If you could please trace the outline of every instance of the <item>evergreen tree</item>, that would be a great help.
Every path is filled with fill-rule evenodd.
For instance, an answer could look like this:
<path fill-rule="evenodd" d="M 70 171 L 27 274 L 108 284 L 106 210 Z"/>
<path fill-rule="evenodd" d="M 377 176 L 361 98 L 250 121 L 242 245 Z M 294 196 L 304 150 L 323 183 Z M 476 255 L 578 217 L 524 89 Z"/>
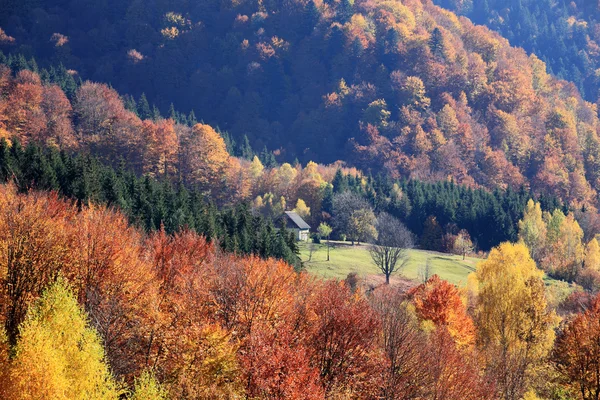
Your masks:
<path fill-rule="evenodd" d="M 142 120 L 151 119 L 152 119 L 153 115 L 148 101 L 145 94 L 146 93 L 142 93 L 137 104 L 137 113 Z"/>

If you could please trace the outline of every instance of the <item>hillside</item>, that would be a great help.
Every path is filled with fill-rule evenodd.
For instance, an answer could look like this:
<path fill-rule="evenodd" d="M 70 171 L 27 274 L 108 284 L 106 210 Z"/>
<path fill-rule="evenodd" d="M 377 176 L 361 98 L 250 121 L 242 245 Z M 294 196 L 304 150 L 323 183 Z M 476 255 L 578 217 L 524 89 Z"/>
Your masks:
<path fill-rule="evenodd" d="M 588 400 L 600 394 L 600 121 L 596 105 L 583 100 L 575 85 L 550 76 L 544 63 L 490 30 L 422 0 L 0 0 L 0 399 L 201 400 Z M 491 0 L 490 19 L 519 30 L 504 2 Z M 439 1 L 463 13 L 478 12 L 489 0 Z M 583 23 L 583 9 L 576 0 L 569 6 L 575 28 Z M 541 6 L 563 11 L 566 5 L 543 2 Z"/>
<path fill-rule="evenodd" d="M 340 158 L 366 171 L 381 171 L 395 176 L 431 179 L 454 178 L 457 182 L 491 188 L 526 185 L 538 192 L 551 193 L 570 203 L 595 203 L 595 193 L 600 184 L 596 108 L 583 100 L 574 86 L 550 77 L 542 61 L 508 45 L 508 41 L 489 31 L 425 1 L 400 2 L 383 0 L 323 1 L 262 2 L 250 0 L 237 2 L 205 1 L 200 3 L 164 2 L 117 1 L 56 3 L 11 2 L 0 23 L 5 32 L 3 50 L 35 55 L 41 63 L 61 62 L 84 78 L 108 82 L 124 93 L 142 94 L 165 111 L 172 100 L 185 113 L 193 109 L 198 118 L 229 131 L 240 141 L 245 134 L 254 148 L 270 147 L 284 160 L 331 162 Z"/>
<path fill-rule="evenodd" d="M 513 46 L 522 47 L 530 54 L 535 54 L 546 63 L 549 71 L 559 77 L 573 82 L 589 101 L 598 102 L 600 82 L 597 72 L 600 62 L 600 54 L 599 50 L 600 34 L 598 23 L 600 19 L 600 8 L 595 1 L 578 0 L 567 2 L 562 2 L 547 0 L 435 0 L 436 4 L 466 16 L 476 23 L 486 25 L 508 39 Z"/>

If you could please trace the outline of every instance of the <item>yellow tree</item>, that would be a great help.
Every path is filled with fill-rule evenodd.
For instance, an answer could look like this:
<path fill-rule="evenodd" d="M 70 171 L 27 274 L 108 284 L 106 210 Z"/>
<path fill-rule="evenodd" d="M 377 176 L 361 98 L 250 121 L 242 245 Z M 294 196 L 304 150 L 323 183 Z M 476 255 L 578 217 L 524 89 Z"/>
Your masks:
<path fill-rule="evenodd" d="M 250 165 L 249 169 L 249 173 L 252 179 L 257 179 L 262 175 L 264 170 L 264 166 L 258 157 L 255 155 Z"/>
<path fill-rule="evenodd" d="M 591 269 L 596 271 L 600 271 L 600 246 L 596 238 L 593 238 L 586 246 L 585 250 L 584 267 L 587 269 Z"/>
<path fill-rule="evenodd" d="M 572 281 L 576 279 L 580 272 L 584 257 L 584 247 L 582 243 L 583 236 L 583 232 L 573 214 L 569 214 L 562 221 L 558 228 L 558 233 L 548 250 L 548 253 L 544 259 L 544 266 L 550 273 L 568 281 Z"/>
<path fill-rule="evenodd" d="M 487 259 L 477 265 L 476 277 L 479 295 L 476 306 L 476 321 L 478 336 L 478 344 L 487 360 L 487 369 L 496 377 L 500 398 L 507 400 L 516 400 L 521 398 L 528 387 L 536 368 L 551 349 L 554 338 L 554 315 L 548 311 L 543 280 L 543 272 L 537 268 L 525 245 L 519 244 L 504 243 L 491 251 Z"/>
<path fill-rule="evenodd" d="M 20 337 L 14 350 L 15 354 L 10 367 L 11 392 L 8 398 L 23 399 L 117 399 L 120 394 L 105 362 L 104 352 L 100 338 L 96 331 L 89 326 L 84 312 L 79 306 L 73 293 L 64 280 L 59 278 L 30 309 L 24 322 L 20 327 Z"/>
<path fill-rule="evenodd" d="M 591 291 L 596 291 L 600 286 L 600 246 L 596 238 L 594 238 L 585 246 L 585 254 L 583 263 L 583 267 L 577 278 L 577 282 L 585 288 Z"/>
<path fill-rule="evenodd" d="M 283 163 L 279 168 L 276 173 L 275 178 L 277 186 L 277 194 L 281 194 L 289 198 L 292 186 L 296 178 L 298 171 L 288 163 Z"/>
<path fill-rule="evenodd" d="M 546 225 L 543 219 L 540 203 L 535 203 L 531 198 L 528 202 L 524 212 L 523 218 L 518 222 L 519 234 L 519 239 L 526 245 L 530 252 L 532 258 L 537 261 L 539 260 L 543 249 L 546 237 Z"/>
<path fill-rule="evenodd" d="M 147 371 L 144 371 L 139 378 L 135 379 L 134 390 L 132 397 L 131 395 L 131 400 L 164 400 L 168 399 L 166 390 L 165 390 L 151 373 Z"/>
<path fill-rule="evenodd" d="M 292 210 L 295 212 L 303 218 L 306 219 L 310 216 L 311 208 L 307 206 L 304 200 L 300 199 L 298 199 L 295 208 Z"/>

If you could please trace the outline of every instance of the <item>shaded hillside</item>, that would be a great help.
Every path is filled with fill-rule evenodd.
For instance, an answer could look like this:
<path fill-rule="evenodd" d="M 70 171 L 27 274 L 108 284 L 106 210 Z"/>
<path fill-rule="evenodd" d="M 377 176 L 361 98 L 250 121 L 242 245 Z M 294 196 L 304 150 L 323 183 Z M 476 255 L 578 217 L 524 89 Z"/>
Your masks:
<path fill-rule="evenodd" d="M 561 78 L 574 82 L 589 101 L 596 102 L 599 96 L 600 79 L 596 71 L 600 66 L 600 8 L 597 2 L 585 0 L 565 1 L 533 0 L 435 0 L 436 4 L 469 17 L 473 22 L 486 25 L 508 39 L 513 46 L 523 47 L 529 54 L 535 54 L 546 62 L 550 72 Z"/>
<path fill-rule="evenodd" d="M 149 99 L 164 108 L 172 99 L 180 110 L 195 109 L 198 118 L 231 131 L 235 138 L 247 134 L 254 148 L 280 148 L 280 159 L 331 161 L 342 158 L 365 170 L 383 171 L 392 175 L 424 179 L 444 179 L 451 177 L 462 184 L 498 187 L 529 185 L 535 190 L 551 193 L 571 202 L 591 201 L 600 182 L 596 108 L 582 100 L 574 86 L 548 77 L 543 62 L 509 46 L 505 39 L 424 1 L 301 1 L 284 2 L 245 1 L 232 3 L 211 1 L 189 4 L 183 2 L 73 3 L 20 10 L 22 17 L 6 17 L 3 23 L 8 35 L 14 37 L 9 48 L 27 50 L 77 69 L 83 76 L 109 82 L 126 93 L 146 92 Z M 105 16 L 95 23 L 90 16 Z"/>

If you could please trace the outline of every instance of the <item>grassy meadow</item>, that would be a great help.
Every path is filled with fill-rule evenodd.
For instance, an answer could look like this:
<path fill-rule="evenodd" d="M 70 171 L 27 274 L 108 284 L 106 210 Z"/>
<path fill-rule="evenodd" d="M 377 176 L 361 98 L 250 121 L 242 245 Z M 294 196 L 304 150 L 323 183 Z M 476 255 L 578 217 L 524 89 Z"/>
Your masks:
<path fill-rule="evenodd" d="M 323 278 L 342 279 L 346 278 L 349 273 L 354 272 L 361 276 L 377 275 L 381 273 L 373 263 L 367 247 L 363 245 L 352 246 L 348 243 L 338 242 L 332 242 L 330 250 L 330 261 L 327 261 L 327 246 L 325 242 L 321 244 L 300 243 L 300 247 L 302 260 L 307 271 Z M 466 284 L 468 274 L 475 271 L 476 263 L 481 259 L 468 257 L 463 261 L 461 256 L 420 250 L 409 250 L 409 260 L 403 269 L 394 274 L 398 276 L 401 275 L 407 279 L 418 280 L 419 267 L 424 266 L 429 258 L 430 264 L 430 275 L 438 274 L 441 278 L 460 286 Z M 312 244 L 315 249 L 311 259 L 309 248 Z"/>
<path fill-rule="evenodd" d="M 301 258 L 307 271 L 312 274 L 328 279 L 345 279 L 349 273 L 355 272 L 363 278 L 383 275 L 373 263 L 367 246 L 361 245 L 352 246 L 347 242 L 331 242 L 330 253 L 330 261 L 327 261 L 327 246 L 325 240 L 322 244 L 300 243 Z M 430 263 L 430 275 L 437 274 L 442 278 L 460 287 L 466 285 L 468 275 L 475 270 L 477 263 L 483 259 L 471 257 L 467 257 L 464 261 L 461 256 L 436 252 L 412 249 L 408 253 L 408 260 L 404 268 L 392 275 L 419 282 L 419 268 L 425 265 L 428 259 Z M 573 286 L 565 282 L 545 277 L 544 281 L 548 290 L 548 299 L 551 304 L 556 304 L 574 290 Z M 311 258 L 309 246 L 315 246 Z"/>

